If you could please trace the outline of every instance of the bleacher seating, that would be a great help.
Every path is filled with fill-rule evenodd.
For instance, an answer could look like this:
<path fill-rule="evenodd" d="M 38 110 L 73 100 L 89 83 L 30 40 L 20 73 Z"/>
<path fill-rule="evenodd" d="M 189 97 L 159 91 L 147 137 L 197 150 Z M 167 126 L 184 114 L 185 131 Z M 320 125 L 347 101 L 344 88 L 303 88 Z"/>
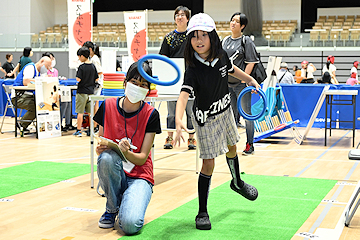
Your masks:
<path fill-rule="evenodd" d="M 297 29 L 297 20 L 263 20 L 262 35 L 269 41 L 269 45 L 274 46 L 287 46 L 287 43 L 291 41 Z"/>
<path fill-rule="evenodd" d="M 93 41 L 104 47 L 126 47 L 126 38 L 125 25 L 122 23 L 99 23 L 98 25 L 93 27 Z M 66 44 L 68 32 L 68 28 L 66 24 L 62 25 L 57 24 L 52 27 L 47 27 L 46 31 L 40 31 L 39 34 L 34 34 L 32 37 L 32 47 L 61 47 Z M 153 23 L 148 23 L 148 38 L 149 42 L 157 43 L 158 47 L 162 41 L 165 35 L 176 28 L 175 23 L 171 22 L 155 22 Z M 229 29 L 229 22 L 222 21 L 216 23 L 220 38 L 224 37 L 231 34 L 231 31 Z"/>
<path fill-rule="evenodd" d="M 349 16 L 341 15 L 336 16 L 333 15 L 329 16 L 319 16 L 319 18 L 310 31 L 310 46 L 360 46 L 360 41 L 359 37 L 360 33 L 360 16 L 348 15 Z M 319 34 L 315 33 L 318 32 Z"/>

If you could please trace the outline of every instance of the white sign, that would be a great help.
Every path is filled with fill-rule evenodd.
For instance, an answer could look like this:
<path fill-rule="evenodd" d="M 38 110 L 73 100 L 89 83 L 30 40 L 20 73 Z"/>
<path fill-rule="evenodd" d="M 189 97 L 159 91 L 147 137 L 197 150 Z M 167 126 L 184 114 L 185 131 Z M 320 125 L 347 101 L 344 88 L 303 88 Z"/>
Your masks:
<path fill-rule="evenodd" d="M 60 94 L 61 102 L 71 102 L 71 88 L 68 86 L 60 86 Z"/>
<path fill-rule="evenodd" d="M 133 61 L 138 61 L 142 56 L 147 54 L 147 11 L 137 12 L 124 12 L 124 19 L 126 31 L 127 41 L 128 55 L 132 57 Z"/>
<path fill-rule="evenodd" d="M 67 0 L 68 4 L 68 10 L 67 8 L 68 16 L 68 33 L 69 55 L 69 67 L 73 69 L 77 68 L 79 64 L 77 54 L 77 50 L 87 41 L 92 41 L 92 25 L 91 0 Z"/>
<path fill-rule="evenodd" d="M 153 76 L 157 76 L 158 77 L 160 81 L 165 81 L 167 82 L 173 80 L 177 77 L 177 73 L 175 69 L 169 64 L 163 61 L 158 60 L 154 59 L 153 61 L 152 59 L 152 68 Z M 183 84 L 183 79 L 185 68 L 185 63 L 183 58 L 171 58 L 171 60 L 177 64 L 180 70 L 181 76 L 180 75 L 180 79 L 175 85 L 169 86 L 163 86 L 157 85 L 156 88 L 158 91 L 158 95 L 163 95 L 163 94 L 167 95 L 170 94 L 179 95 L 180 93 L 181 87 Z"/>
<path fill-rule="evenodd" d="M 127 72 L 132 63 L 134 62 L 131 57 L 127 56 L 122 56 L 122 70 L 123 72 Z"/>
<path fill-rule="evenodd" d="M 102 56 L 102 69 L 104 73 L 115 73 L 116 71 L 116 48 L 101 48 Z"/>
<path fill-rule="evenodd" d="M 37 123 L 38 139 L 42 139 L 61 136 L 60 112 L 60 108 L 58 88 L 58 78 L 54 77 L 40 77 L 35 79 L 35 93 L 36 107 Z"/>

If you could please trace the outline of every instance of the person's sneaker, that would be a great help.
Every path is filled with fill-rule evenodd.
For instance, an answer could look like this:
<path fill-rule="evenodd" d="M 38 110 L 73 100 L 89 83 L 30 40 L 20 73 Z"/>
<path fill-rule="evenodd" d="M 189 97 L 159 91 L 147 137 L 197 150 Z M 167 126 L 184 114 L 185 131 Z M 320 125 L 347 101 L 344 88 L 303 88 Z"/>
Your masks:
<path fill-rule="evenodd" d="M 239 122 L 235 125 L 237 125 L 237 128 L 244 128 L 242 129 L 247 128 L 240 122 Z"/>
<path fill-rule="evenodd" d="M 82 133 L 81 130 L 77 130 L 74 134 L 73 132 L 73 136 L 78 137 L 82 137 Z"/>
<path fill-rule="evenodd" d="M 188 141 L 188 148 L 189 150 L 193 150 L 196 149 L 196 140 L 193 138 L 189 138 Z"/>
<path fill-rule="evenodd" d="M 66 125 L 67 128 L 68 126 L 68 130 L 71 130 L 69 131 L 73 130 L 77 130 L 77 128 L 71 125 Z"/>
<path fill-rule="evenodd" d="M 172 137 L 168 136 L 166 139 L 164 146 L 164 149 L 172 149 L 173 147 L 172 143 L 173 139 Z"/>
<path fill-rule="evenodd" d="M 206 212 L 202 212 L 198 214 L 195 219 L 196 224 L 196 228 L 202 230 L 210 230 L 211 228 L 211 222 L 210 222 L 208 214 Z"/>
<path fill-rule="evenodd" d="M 234 179 L 233 179 L 230 184 L 230 188 L 234 191 L 238 193 L 247 199 L 253 201 L 258 197 L 258 192 L 256 188 L 255 187 L 244 182 L 244 186 L 242 188 L 238 188 L 234 183 Z"/>
<path fill-rule="evenodd" d="M 242 155 L 249 155 L 254 154 L 254 148 L 253 144 L 247 143 L 246 142 L 246 146 L 243 152 L 242 151 Z"/>
<path fill-rule="evenodd" d="M 98 126 L 94 128 L 94 134 L 97 134 L 99 130 L 99 126 Z"/>
<path fill-rule="evenodd" d="M 98 223 L 98 226 L 101 228 L 113 228 L 114 226 L 115 221 L 117 214 L 118 213 L 109 213 L 106 211 L 101 217 Z"/>
<path fill-rule="evenodd" d="M 66 126 L 62 127 L 64 126 L 61 126 L 61 131 L 63 132 L 67 132 L 68 131 L 68 127 Z"/>

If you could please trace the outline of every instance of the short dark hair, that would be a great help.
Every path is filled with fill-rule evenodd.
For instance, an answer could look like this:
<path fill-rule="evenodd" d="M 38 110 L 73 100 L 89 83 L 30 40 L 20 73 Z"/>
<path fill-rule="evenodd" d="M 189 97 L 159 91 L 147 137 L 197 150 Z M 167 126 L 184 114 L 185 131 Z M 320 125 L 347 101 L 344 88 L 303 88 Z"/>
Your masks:
<path fill-rule="evenodd" d="M 220 58 L 221 56 L 221 52 L 222 46 L 218 35 L 215 29 L 210 32 L 207 32 L 209 36 L 211 45 L 210 48 L 210 52 L 206 59 L 206 61 L 210 61 L 216 58 Z M 193 36 L 194 38 L 195 32 L 199 32 L 196 30 L 194 31 L 193 31 L 187 35 L 187 40 L 184 53 L 184 57 L 187 65 L 192 67 L 196 66 L 194 64 L 194 60 L 195 56 L 194 55 L 195 51 L 191 44 L 191 40 Z"/>
<path fill-rule="evenodd" d="M 190 19 L 190 11 L 187 7 L 183 6 L 178 6 L 175 10 L 174 15 L 174 19 L 175 21 L 175 16 L 178 12 L 182 10 L 185 14 L 188 20 Z"/>
<path fill-rule="evenodd" d="M 86 47 L 82 47 L 80 48 L 79 48 L 77 52 L 77 56 L 81 56 L 81 55 L 87 58 L 89 58 L 90 54 L 90 50 Z"/>
<path fill-rule="evenodd" d="M 98 56 L 100 59 L 101 57 L 99 50 L 99 47 L 96 45 L 97 44 L 90 41 L 87 41 L 82 45 L 90 49 L 91 48 L 93 50 L 94 54 Z"/>
<path fill-rule="evenodd" d="M 30 47 L 25 47 L 23 51 L 23 56 L 28 57 L 29 57 L 30 53 L 32 50 L 32 48 Z"/>
<path fill-rule="evenodd" d="M 242 33 L 246 27 L 248 23 L 248 20 L 245 14 L 239 12 L 235 12 L 231 17 L 230 19 L 230 23 L 232 21 L 233 17 L 239 15 L 240 17 L 240 26 L 244 25 L 246 26 L 242 29 Z"/>
<path fill-rule="evenodd" d="M 9 53 L 7 55 L 6 53 L 6 58 L 7 60 L 14 54 Z"/>
<path fill-rule="evenodd" d="M 148 87 L 150 91 L 150 84 L 152 84 L 141 76 L 138 70 L 138 62 L 134 62 L 129 68 L 127 72 L 126 79 L 125 77 L 125 82 L 127 82 L 132 79 L 136 79 L 139 80 L 142 78 L 148 83 Z M 151 69 L 148 61 L 145 61 L 142 66 L 145 72 L 150 76 L 152 76 L 152 71 Z"/>
<path fill-rule="evenodd" d="M 54 54 L 50 52 L 46 52 L 42 54 L 42 57 L 46 56 L 50 57 L 48 58 L 54 57 Z"/>

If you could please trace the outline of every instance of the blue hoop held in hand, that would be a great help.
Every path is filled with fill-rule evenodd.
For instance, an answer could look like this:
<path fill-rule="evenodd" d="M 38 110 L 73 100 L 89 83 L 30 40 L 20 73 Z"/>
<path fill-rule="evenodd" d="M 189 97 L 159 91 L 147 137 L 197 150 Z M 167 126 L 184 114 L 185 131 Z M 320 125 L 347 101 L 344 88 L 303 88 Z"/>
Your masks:
<path fill-rule="evenodd" d="M 150 54 L 143 56 L 138 62 L 138 70 L 141 76 L 148 81 L 154 84 L 159 85 L 166 86 L 170 86 L 176 84 L 180 79 L 181 73 L 179 68 L 176 63 L 169 58 L 165 56 L 157 54 Z M 175 69 L 177 73 L 177 77 L 174 80 L 170 81 L 162 81 L 157 78 L 152 77 L 147 74 L 143 69 L 142 64 L 149 59 L 155 59 L 163 61 L 171 65 Z"/>
<path fill-rule="evenodd" d="M 256 90 L 256 88 L 252 86 L 249 86 L 247 87 L 241 91 L 237 100 L 237 102 L 238 110 L 240 114 L 244 119 L 252 121 L 259 119 L 265 112 L 267 107 L 266 95 L 265 94 L 261 89 L 257 90 L 257 91 L 262 99 L 263 99 L 264 106 L 262 110 L 259 114 L 255 115 L 250 115 L 245 112 L 244 111 L 241 106 L 241 100 L 245 93 L 250 92 L 253 90 Z"/>

